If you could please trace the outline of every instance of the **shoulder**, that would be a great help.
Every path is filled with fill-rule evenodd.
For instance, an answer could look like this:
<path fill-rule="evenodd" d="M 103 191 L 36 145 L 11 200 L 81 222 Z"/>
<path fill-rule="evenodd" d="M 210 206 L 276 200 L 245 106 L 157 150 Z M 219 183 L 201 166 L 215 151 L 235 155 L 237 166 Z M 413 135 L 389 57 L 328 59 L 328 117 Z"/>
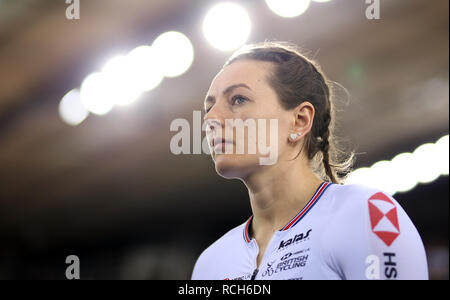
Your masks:
<path fill-rule="evenodd" d="M 336 185 L 331 203 L 330 212 L 330 221 L 335 226 L 330 226 L 330 231 L 333 235 L 351 237 L 354 241 L 357 236 L 362 241 L 368 240 L 367 237 L 372 238 L 378 238 L 388 246 L 402 233 L 402 238 L 410 237 L 416 239 L 419 235 L 413 223 L 403 208 L 393 196 L 383 190 L 359 184 L 351 184 L 347 185 Z"/>
<path fill-rule="evenodd" d="M 340 236 L 345 233 L 355 235 L 357 231 L 364 235 L 368 231 L 377 230 L 382 225 L 387 226 L 392 230 L 396 229 L 389 226 L 392 222 L 393 227 L 399 227 L 399 223 L 403 223 L 403 226 L 410 226 L 411 222 L 405 211 L 393 196 L 383 190 L 361 184 L 356 184 L 340 185 L 334 184 L 329 203 L 330 220 L 335 226 L 331 226 L 333 232 L 339 231 Z M 382 222 L 380 226 L 376 227 L 381 220 Z"/>
<path fill-rule="evenodd" d="M 342 185 L 333 183 L 331 196 L 332 198 L 331 204 L 333 207 L 333 212 L 336 214 L 347 214 L 353 211 L 357 212 L 361 212 L 361 209 L 368 207 L 369 203 L 379 200 L 395 206 L 399 206 L 398 202 L 388 193 L 380 189 L 361 184 L 350 184 Z"/>
<path fill-rule="evenodd" d="M 324 253 L 328 253 L 334 269 L 338 271 L 345 278 L 351 279 L 378 278 L 426 278 L 427 270 L 426 255 L 420 235 L 408 215 L 392 195 L 379 189 L 357 184 L 335 185 L 329 207 L 330 216 L 327 220 L 327 225 L 324 230 L 322 241 L 325 249 Z M 395 271 L 391 270 L 388 264 L 396 266 Z M 380 265 L 383 259 L 385 261 L 384 266 L 379 270 Z M 376 258 L 376 263 L 368 268 L 366 264 L 372 264 Z M 368 271 L 375 270 L 373 274 Z"/>
<path fill-rule="evenodd" d="M 345 199 L 358 199 L 377 192 L 383 192 L 383 191 L 377 188 L 372 187 L 368 185 L 360 184 L 352 183 L 354 184 L 333 184 L 334 190 L 334 194 L 339 197 Z"/>
<path fill-rule="evenodd" d="M 237 245 L 244 242 L 243 232 L 246 223 L 244 223 L 238 226 L 237 226 L 230 230 L 214 242 L 201 253 L 196 262 L 194 268 L 192 278 L 193 279 L 211 278 L 214 277 L 211 273 L 211 266 L 219 264 L 223 261 L 225 261 L 224 258 L 231 255 L 235 255 L 238 253 L 233 253 L 242 248 L 237 246 Z"/>

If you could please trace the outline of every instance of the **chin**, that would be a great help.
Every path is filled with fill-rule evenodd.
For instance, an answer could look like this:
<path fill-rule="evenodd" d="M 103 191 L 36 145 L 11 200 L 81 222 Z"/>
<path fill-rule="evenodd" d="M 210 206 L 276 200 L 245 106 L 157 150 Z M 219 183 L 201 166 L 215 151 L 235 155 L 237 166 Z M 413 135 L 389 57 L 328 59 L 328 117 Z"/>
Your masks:
<path fill-rule="evenodd" d="M 215 167 L 217 173 L 222 177 L 229 179 L 241 179 L 247 176 L 251 169 L 254 169 L 254 165 L 253 160 L 245 156 L 224 154 L 219 154 L 214 157 Z"/>

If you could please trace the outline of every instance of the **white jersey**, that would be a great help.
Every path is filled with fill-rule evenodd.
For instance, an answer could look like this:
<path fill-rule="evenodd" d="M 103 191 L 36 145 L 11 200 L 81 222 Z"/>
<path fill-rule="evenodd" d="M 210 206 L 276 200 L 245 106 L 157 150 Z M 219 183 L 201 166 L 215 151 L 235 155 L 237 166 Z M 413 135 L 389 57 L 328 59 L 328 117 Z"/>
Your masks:
<path fill-rule="evenodd" d="M 406 213 L 393 197 L 376 189 L 357 184 L 341 185 L 328 182 L 323 182 L 303 209 L 284 227 L 272 236 L 259 267 L 255 266 L 259 249 L 256 240 L 249 237 L 249 227 L 252 220 L 252 216 L 244 223 L 228 232 L 205 250 L 196 261 L 192 276 L 192 280 L 203 279 L 207 280 L 258 279 L 269 280 L 280 279 L 303 280 L 310 279 L 428 279 L 426 255 L 420 235 Z"/>

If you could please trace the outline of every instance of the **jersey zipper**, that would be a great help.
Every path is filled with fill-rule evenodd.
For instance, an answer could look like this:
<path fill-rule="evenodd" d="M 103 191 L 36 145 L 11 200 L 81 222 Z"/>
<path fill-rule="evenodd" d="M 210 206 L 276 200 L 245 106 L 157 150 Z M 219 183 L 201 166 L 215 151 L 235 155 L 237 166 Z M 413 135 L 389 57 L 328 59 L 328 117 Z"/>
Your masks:
<path fill-rule="evenodd" d="M 255 280 L 255 278 L 259 270 L 258 269 L 257 267 L 254 271 L 250 280 Z"/>

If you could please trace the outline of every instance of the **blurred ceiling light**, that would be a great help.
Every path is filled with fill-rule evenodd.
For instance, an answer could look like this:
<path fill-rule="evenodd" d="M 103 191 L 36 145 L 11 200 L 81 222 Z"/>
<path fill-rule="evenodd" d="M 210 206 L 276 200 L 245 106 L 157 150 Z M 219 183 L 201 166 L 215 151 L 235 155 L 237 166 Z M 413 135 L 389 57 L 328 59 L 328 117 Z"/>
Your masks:
<path fill-rule="evenodd" d="M 117 56 L 107 62 L 102 70 L 102 74 L 107 82 L 107 89 L 105 92 L 108 96 L 110 102 L 114 105 L 128 105 L 138 99 L 142 92 L 138 85 L 140 82 L 136 81 L 134 66 L 126 56 Z"/>
<path fill-rule="evenodd" d="M 191 41 L 182 33 L 174 31 L 170 31 L 162 34 L 156 38 L 152 45 L 152 47 L 157 58 L 160 63 L 161 70 L 164 76 L 169 77 L 176 77 L 181 75 L 187 71 L 192 64 L 194 56 L 194 50 Z"/>
<path fill-rule="evenodd" d="M 144 45 L 145 46 L 140 46 L 132 50 L 127 56 L 130 65 L 131 71 L 130 75 L 132 80 L 136 85 L 137 88 L 144 92 L 148 91 L 153 89 L 161 83 L 164 76 L 160 64 L 152 47 Z"/>
<path fill-rule="evenodd" d="M 435 152 L 436 157 L 438 157 L 440 161 L 439 164 L 440 165 L 439 172 L 444 175 L 449 175 L 449 135 L 446 135 L 438 140 L 436 143 L 436 154 Z"/>
<path fill-rule="evenodd" d="M 98 115 L 103 115 L 109 112 L 112 108 L 114 104 L 110 98 L 110 88 L 109 83 L 103 73 L 98 72 L 94 72 L 87 76 L 81 84 L 80 93 L 81 102 L 86 109 L 91 112 Z"/>
<path fill-rule="evenodd" d="M 413 189 L 417 184 L 417 176 L 416 171 L 414 165 L 415 159 L 412 153 L 406 153 L 406 152 L 397 155 L 393 158 L 389 167 L 390 171 L 390 181 L 396 185 L 392 188 L 395 188 L 397 192 L 403 192 Z"/>
<path fill-rule="evenodd" d="M 386 160 L 383 160 L 376 163 L 371 166 L 371 180 L 365 184 L 375 187 L 382 187 L 383 190 L 389 193 L 395 191 L 395 187 L 392 185 L 396 183 L 396 178 L 391 177 L 395 174 L 390 167 L 390 162 Z"/>
<path fill-rule="evenodd" d="M 75 126 L 79 124 L 87 117 L 89 113 L 83 105 L 82 105 L 80 97 L 80 91 L 77 89 L 73 89 L 67 93 L 61 100 L 59 104 L 59 114 L 63 121 L 70 125 Z"/>
<path fill-rule="evenodd" d="M 323 3 L 332 1 L 330 0 L 311 0 L 314 2 Z"/>
<path fill-rule="evenodd" d="M 225 2 L 216 5 L 209 10 L 203 21 L 203 32 L 205 37 L 212 46 L 223 51 L 228 51 L 236 49 L 243 45 L 247 40 L 251 31 L 251 22 L 246 10 L 237 4 L 229 2 Z"/>
<path fill-rule="evenodd" d="M 417 181 L 423 183 L 427 183 L 432 181 L 436 179 L 440 175 L 438 166 L 440 162 L 441 157 L 436 157 L 435 148 L 435 144 L 431 143 L 427 143 L 418 147 L 413 153 L 415 157 L 415 165 L 411 166 L 413 168 L 417 168 L 421 171 L 417 173 Z M 448 149 L 447 154 L 448 156 Z"/>
<path fill-rule="evenodd" d="M 449 171 L 449 136 L 447 135 L 438 140 L 436 143 L 427 143 L 418 147 L 411 153 L 402 153 L 396 156 L 390 161 L 381 161 L 374 164 L 368 168 L 367 167 L 354 170 L 347 178 L 346 184 L 358 183 L 380 189 L 392 195 L 398 192 L 405 192 L 410 190 L 420 183 L 428 183 L 436 179 L 442 175 L 448 175 Z"/>
<path fill-rule="evenodd" d="M 141 46 L 134 49 L 126 56 L 117 56 L 109 60 L 105 65 L 100 73 L 94 73 L 95 75 L 88 80 L 86 79 L 81 88 L 82 102 L 89 111 L 98 114 L 105 114 L 115 105 L 129 105 L 138 99 L 143 92 L 151 90 L 161 83 L 163 75 L 154 50 L 149 46 Z"/>
<path fill-rule="evenodd" d="M 304 13 L 308 8 L 310 4 L 311 0 L 266 0 L 266 3 L 271 10 L 276 14 L 282 17 L 289 18 L 295 17 L 300 15 Z"/>

